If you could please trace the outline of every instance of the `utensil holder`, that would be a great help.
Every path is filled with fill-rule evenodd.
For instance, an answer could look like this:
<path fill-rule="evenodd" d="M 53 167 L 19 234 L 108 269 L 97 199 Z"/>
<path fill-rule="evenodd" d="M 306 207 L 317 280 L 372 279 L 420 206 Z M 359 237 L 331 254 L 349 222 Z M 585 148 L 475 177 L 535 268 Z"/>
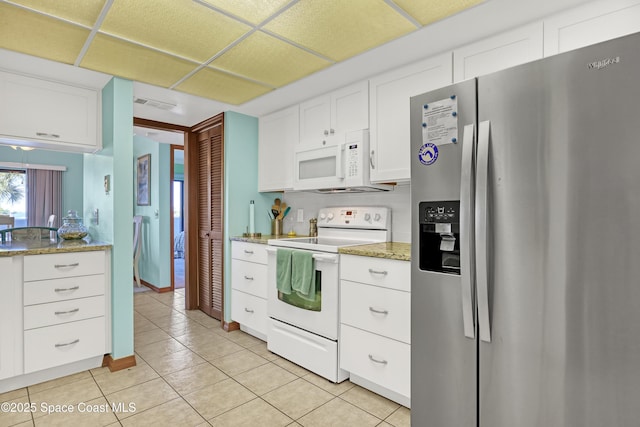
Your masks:
<path fill-rule="evenodd" d="M 281 236 L 283 233 L 283 224 L 282 219 L 277 219 L 271 220 L 271 235 L 277 236 Z"/>

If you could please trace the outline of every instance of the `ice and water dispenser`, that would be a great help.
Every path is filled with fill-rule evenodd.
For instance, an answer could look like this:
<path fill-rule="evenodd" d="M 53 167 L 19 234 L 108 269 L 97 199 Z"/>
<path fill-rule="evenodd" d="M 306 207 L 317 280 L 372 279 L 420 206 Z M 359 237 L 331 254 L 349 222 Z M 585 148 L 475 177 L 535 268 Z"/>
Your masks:
<path fill-rule="evenodd" d="M 433 202 L 419 202 L 419 211 L 420 230 L 419 237 L 419 269 L 427 271 L 433 271 L 454 274 L 460 274 L 460 241 L 459 236 L 460 230 L 459 201 L 437 201 Z"/>

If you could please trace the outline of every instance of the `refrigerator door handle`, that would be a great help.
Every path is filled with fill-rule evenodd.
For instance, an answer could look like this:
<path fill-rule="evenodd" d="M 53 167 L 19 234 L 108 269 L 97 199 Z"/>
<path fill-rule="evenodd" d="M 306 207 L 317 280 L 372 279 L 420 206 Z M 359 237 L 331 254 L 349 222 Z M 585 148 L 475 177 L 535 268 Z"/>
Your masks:
<path fill-rule="evenodd" d="M 482 341 L 491 342 L 488 284 L 488 237 L 489 233 L 488 210 L 489 155 L 490 139 L 490 122 L 486 121 L 479 124 L 477 165 L 476 190 L 475 228 L 476 242 L 476 264 L 477 296 L 479 327 L 479 336 Z"/>
<path fill-rule="evenodd" d="M 462 165 L 460 196 L 460 245 L 462 310 L 464 334 L 467 338 L 475 339 L 475 334 L 474 286 L 473 231 L 473 190 L 474 186 L 473 173 L 475 133 L 475 125 L 471 124 L 464 127 L 462 151 Z"/>

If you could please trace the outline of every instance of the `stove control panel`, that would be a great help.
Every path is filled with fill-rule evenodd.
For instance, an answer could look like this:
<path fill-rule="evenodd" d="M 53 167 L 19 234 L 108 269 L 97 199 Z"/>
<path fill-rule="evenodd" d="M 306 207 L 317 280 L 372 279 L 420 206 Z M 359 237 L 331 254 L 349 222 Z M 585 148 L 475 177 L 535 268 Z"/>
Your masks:
<path fill-rule="evenodd" d="M 368 207 L 339 207 L 323 208 L 319 210 L 317 227 L 334 228 L 360 228 L 384 230 L 391 228 L 391 212 L 389 208 L 383 207 Z"/>

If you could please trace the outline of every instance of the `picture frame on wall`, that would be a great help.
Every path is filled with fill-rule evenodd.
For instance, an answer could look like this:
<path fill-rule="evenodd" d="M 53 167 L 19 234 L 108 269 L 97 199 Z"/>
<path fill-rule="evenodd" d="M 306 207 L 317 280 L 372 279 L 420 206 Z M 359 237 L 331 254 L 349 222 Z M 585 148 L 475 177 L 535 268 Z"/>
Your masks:
<path fill-rule="evenodd" d="M 150 179 L 151 157 L 150 153 L 137 158 L 137 206 L 150 206 Z"/>

